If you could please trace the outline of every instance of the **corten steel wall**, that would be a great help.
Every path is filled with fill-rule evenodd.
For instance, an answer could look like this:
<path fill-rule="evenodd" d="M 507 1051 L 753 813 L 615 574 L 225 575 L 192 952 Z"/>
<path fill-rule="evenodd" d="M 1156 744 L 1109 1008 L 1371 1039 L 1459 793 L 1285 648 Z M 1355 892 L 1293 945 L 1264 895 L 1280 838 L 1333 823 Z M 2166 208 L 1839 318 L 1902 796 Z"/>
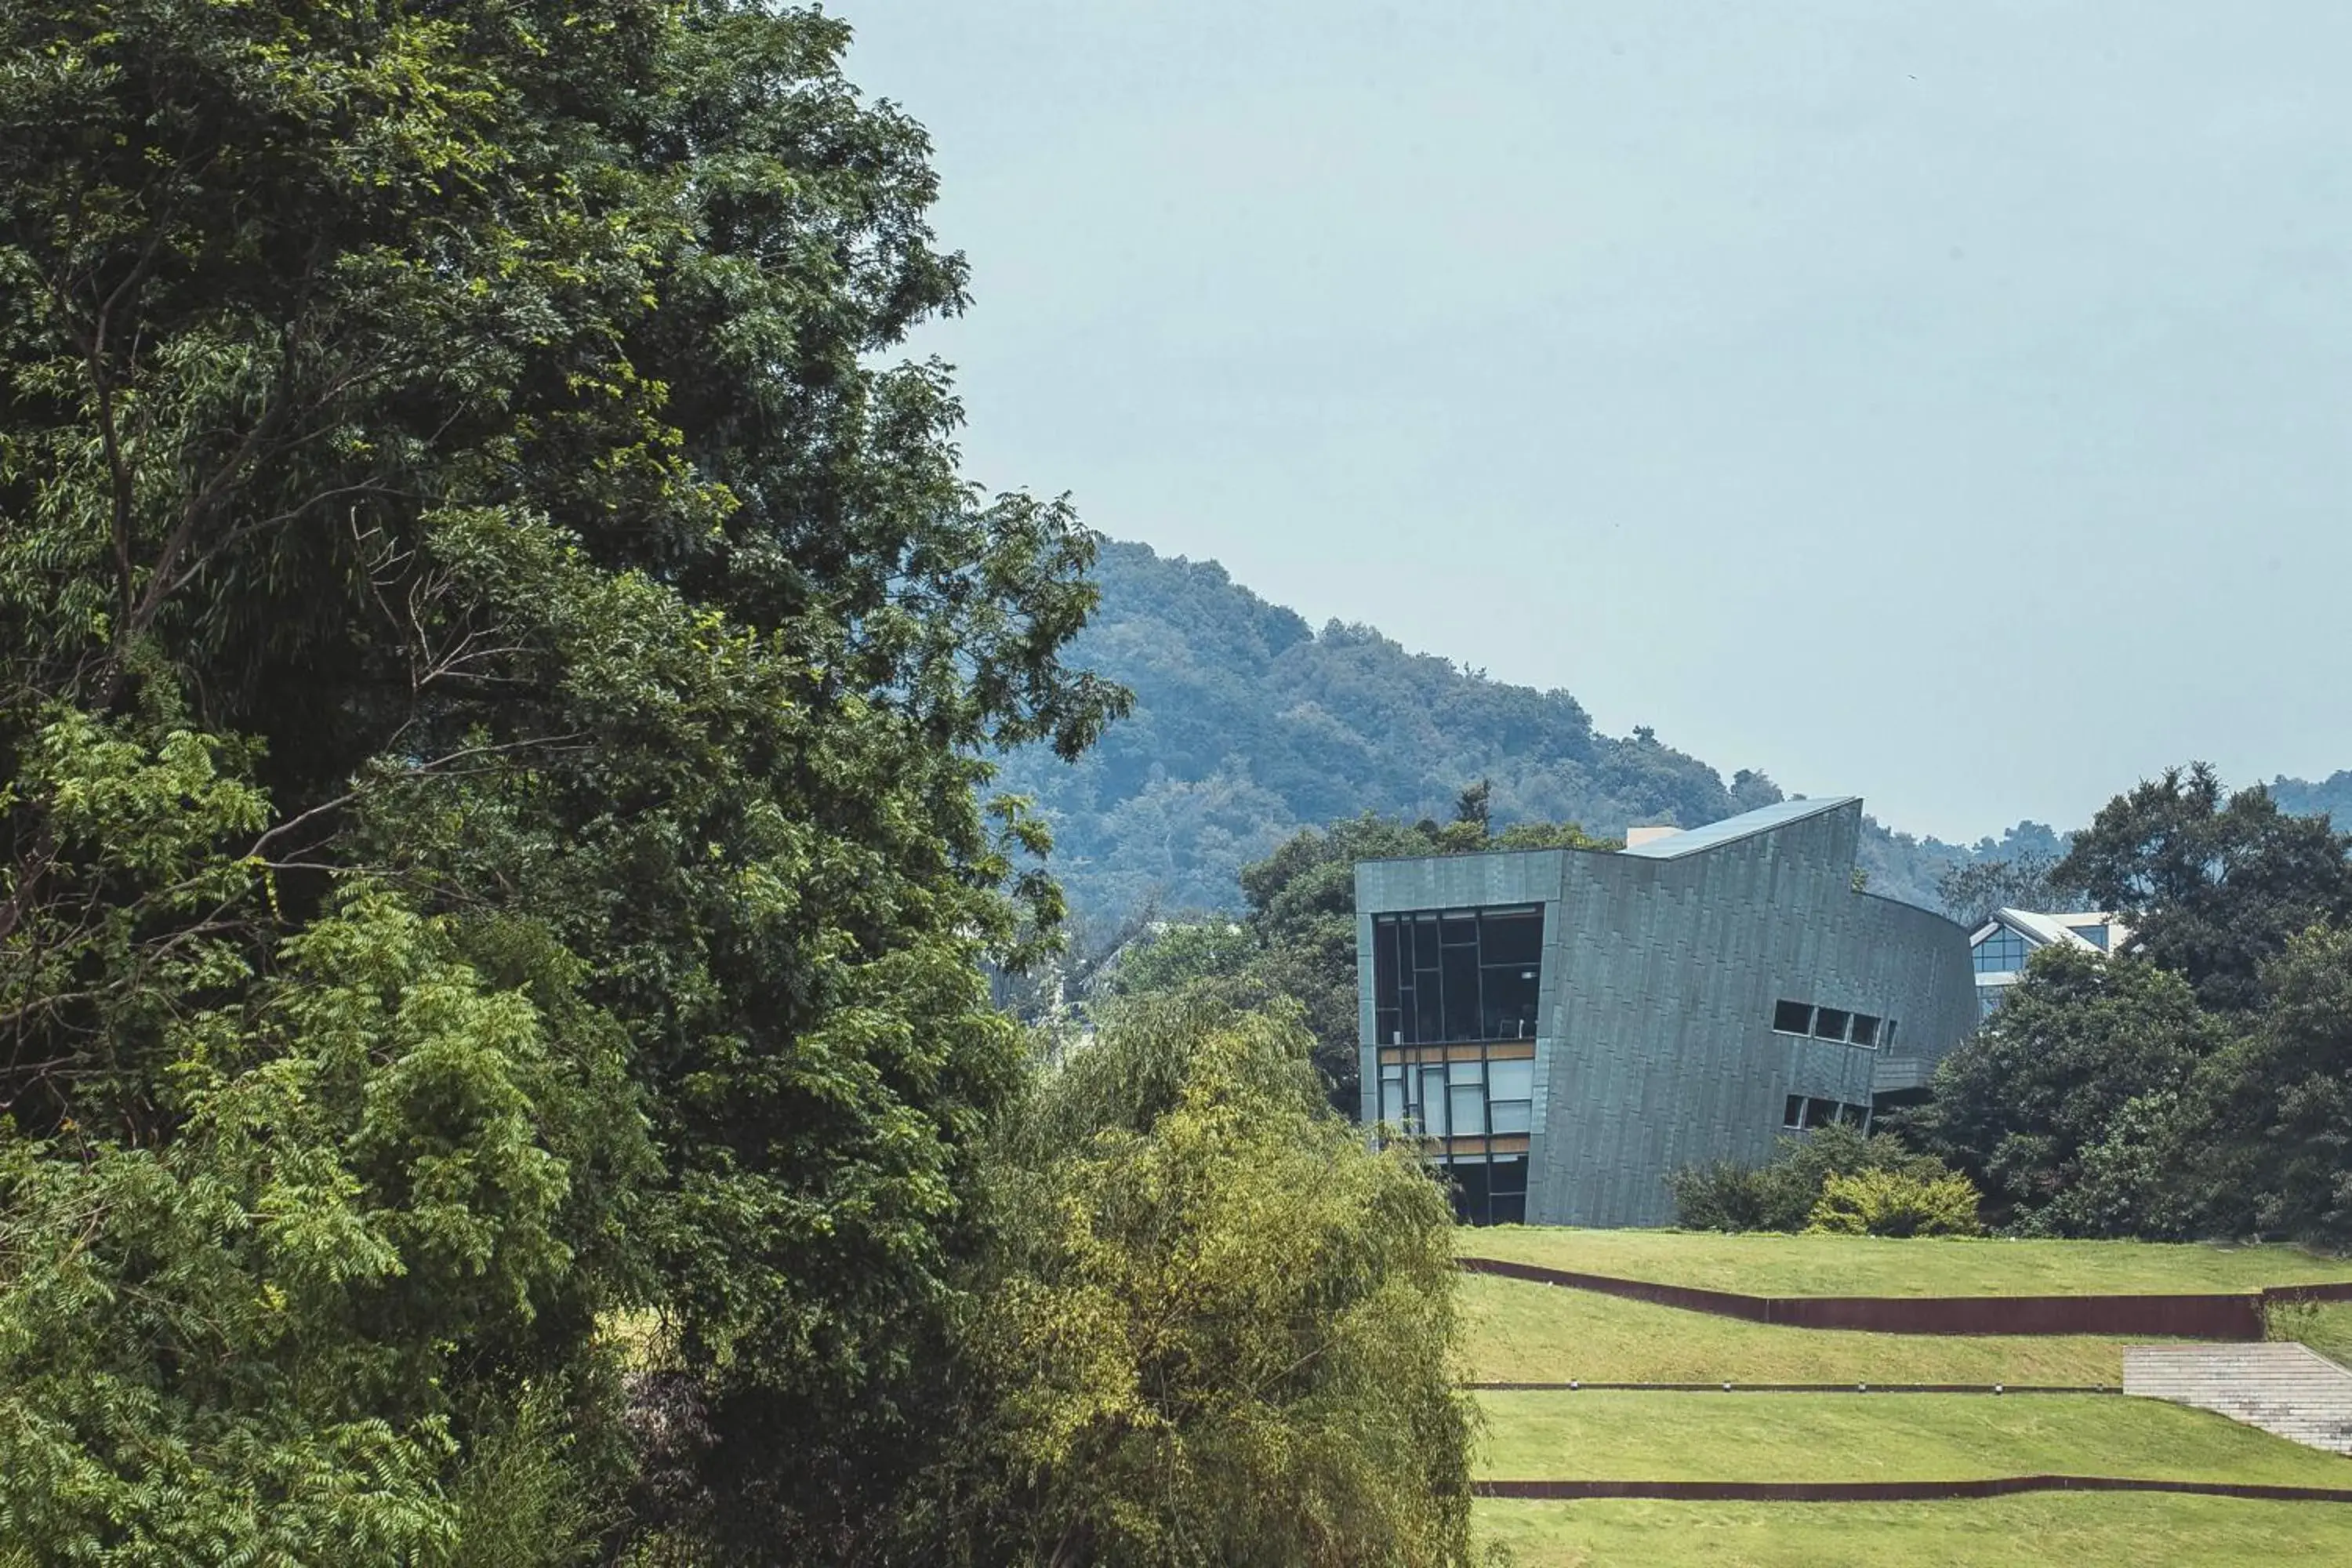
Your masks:
<path fill-rule="evenodd" d="M 1547 912 L 1528 1196 L 1530 1223 L 1594 1226 L 1660 1225 L 1673 1217 L 1664 1176 L 1683 1164 L 1769 1158 L 1789 1094 L 1867 1104 L 1881 1052 L 1781 1036 L 1770 1028 L 1775 1003 L 1782 998 L 1896 1020 L 1895 1056 L 1932 1060 L 1958 1042 L 1976 1020 L 1973 977 L 1963 928 L 1926 911 L 1851 889 L 1862 803 L 1851 799 L 1675 858 L 1555 850 L 1367 862 L 1357 867 L 1364 1115 L 1375 1114 L 1378 1070 L 1372 1034 L 1371 915 L 1379 912 L 1541 901 Z"/>
<path fill-rule="evenodd" d="M 2263 1306 L 2271 1292 L 2180 1294 L 1969 1297 L 1766 1297 L 1566 1271 L 1498 1259 L 1463 1258 L 1456 1262 L 1465 1270 L 1564 1287 L 1779 1326 L 1923 1334 L 2104 1334 L 2230 1341 L 2261 1340 L 2264 1331 Z"/>

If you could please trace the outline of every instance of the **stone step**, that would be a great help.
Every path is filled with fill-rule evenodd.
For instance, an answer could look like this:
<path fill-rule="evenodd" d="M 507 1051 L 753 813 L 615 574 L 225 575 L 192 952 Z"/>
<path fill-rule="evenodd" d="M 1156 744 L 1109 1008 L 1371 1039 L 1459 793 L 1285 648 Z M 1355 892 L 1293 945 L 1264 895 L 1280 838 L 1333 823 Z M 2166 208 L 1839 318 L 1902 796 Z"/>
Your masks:
<path fill-rule="evenodd" d="M 2352 1457 L 2352 1372 L 2305 1346 L 2288 1342 L 2251 1344 L 2181 1344 L 2126 1347 L 2124 1392 L 2204 1409 L 2307 1446 Z"/>

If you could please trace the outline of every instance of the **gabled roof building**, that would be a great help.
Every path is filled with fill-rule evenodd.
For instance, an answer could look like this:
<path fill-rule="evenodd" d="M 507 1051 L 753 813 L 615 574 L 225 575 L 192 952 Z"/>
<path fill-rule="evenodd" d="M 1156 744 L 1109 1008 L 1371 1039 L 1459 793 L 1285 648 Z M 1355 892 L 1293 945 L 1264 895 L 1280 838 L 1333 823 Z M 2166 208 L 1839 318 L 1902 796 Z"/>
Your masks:
<path fill-rule="evenodd" d="M 1356 867 L 1363 1116 L 1416 1135 L 1454 1180 L 1466 1220 L 1627 1226 L 1672 1221 L 1668 1173 L 1688 1164 L 1768 1160 L 1777 1137 L 1839 1120 L 1866 1124 L 1877 1095 L 1916 1089 L 1979 1016 L 1967 930 L 1939 916 L 1853 887 L 1863 803 L 1847 798 L 1787 802 L 1688 831 L 1641 834 L 1624 851 L 1531 850 L 1361 862 Z"/>
<path fill-rule="evenodd" d="M 2057 943 L 2103 952 L 2124 951 L 2132 933 L 2108 914 L 2093 912 L 2045 913 L 2002 908 L 1970 933 L 1969 942 L 1979 1016 L 1989 1016 L 2021 977 L 2032 952 Z"/>

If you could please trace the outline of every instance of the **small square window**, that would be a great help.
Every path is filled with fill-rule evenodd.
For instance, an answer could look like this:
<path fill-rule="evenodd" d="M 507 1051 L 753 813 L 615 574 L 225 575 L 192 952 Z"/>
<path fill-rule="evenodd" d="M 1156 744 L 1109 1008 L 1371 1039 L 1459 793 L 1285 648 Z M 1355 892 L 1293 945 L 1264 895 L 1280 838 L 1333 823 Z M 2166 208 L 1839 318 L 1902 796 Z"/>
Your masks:
<path fill-rule="evenodd" d="M 1849 1039 L 1857 1046 L 1869 1047 L 1876 1045 L 1880 1021 L 1876 1016 L 1858 1014 L 1853 1015 Z"/>
<path fill-rule="evenodd" d="M 1811 1027 L 1812 1009 L 1809 1005 L 1783 1000 L 1778 1003 L 1775 1010 L 1773 1026 L 1777 1032 L 1802 1035 L 1810 1033 Z"/>
<path fill-rule="evenodd" d="M 1817 1010 L 1812 1033 L 1815 1037 L 1826 1040 L 1843 1040 L 1846 1037 L 1850 1015 L 1843 1010 L 1823 1007 Z"/>

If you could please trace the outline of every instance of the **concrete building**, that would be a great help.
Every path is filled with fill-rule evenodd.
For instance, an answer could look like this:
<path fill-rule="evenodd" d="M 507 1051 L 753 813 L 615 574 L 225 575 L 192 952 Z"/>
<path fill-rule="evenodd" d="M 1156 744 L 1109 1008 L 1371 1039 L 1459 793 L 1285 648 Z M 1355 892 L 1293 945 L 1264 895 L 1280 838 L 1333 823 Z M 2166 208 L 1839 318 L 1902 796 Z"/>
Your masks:
<path fill-rule="evenodd" d="M 2131 931 L 2108 914 L 2096 912 L 2045 913 L 2002 908 L 1969 935 L 1979 1016 L 1988 1017 L 2021 977 L 2032 952 L 2056 943 L 2104 952 L 2122 950 L 2129 942 Z"/>
<path fill-rule="evenodd" d="M 1836 1119 L 1866 1122 L 1875 1094 L 1915 1089 L 1978 1018 L 1967 931 L 1938 915 L 1853 889 L 1862 802 L 1847 798 L 1788 802 L 1686 832 L 1648 836 L 1622 851 L 1535 850 L 1361 862 L 1356 867 L 1363 1116 L 1415 1130 L 1457 1183 L 1465 1219 L 1593 1226 L 1658 1225 L 1673 1218 L 1666 1174 L 1688 1163 L 1769 1159 L 1776 1137 Z"/>

